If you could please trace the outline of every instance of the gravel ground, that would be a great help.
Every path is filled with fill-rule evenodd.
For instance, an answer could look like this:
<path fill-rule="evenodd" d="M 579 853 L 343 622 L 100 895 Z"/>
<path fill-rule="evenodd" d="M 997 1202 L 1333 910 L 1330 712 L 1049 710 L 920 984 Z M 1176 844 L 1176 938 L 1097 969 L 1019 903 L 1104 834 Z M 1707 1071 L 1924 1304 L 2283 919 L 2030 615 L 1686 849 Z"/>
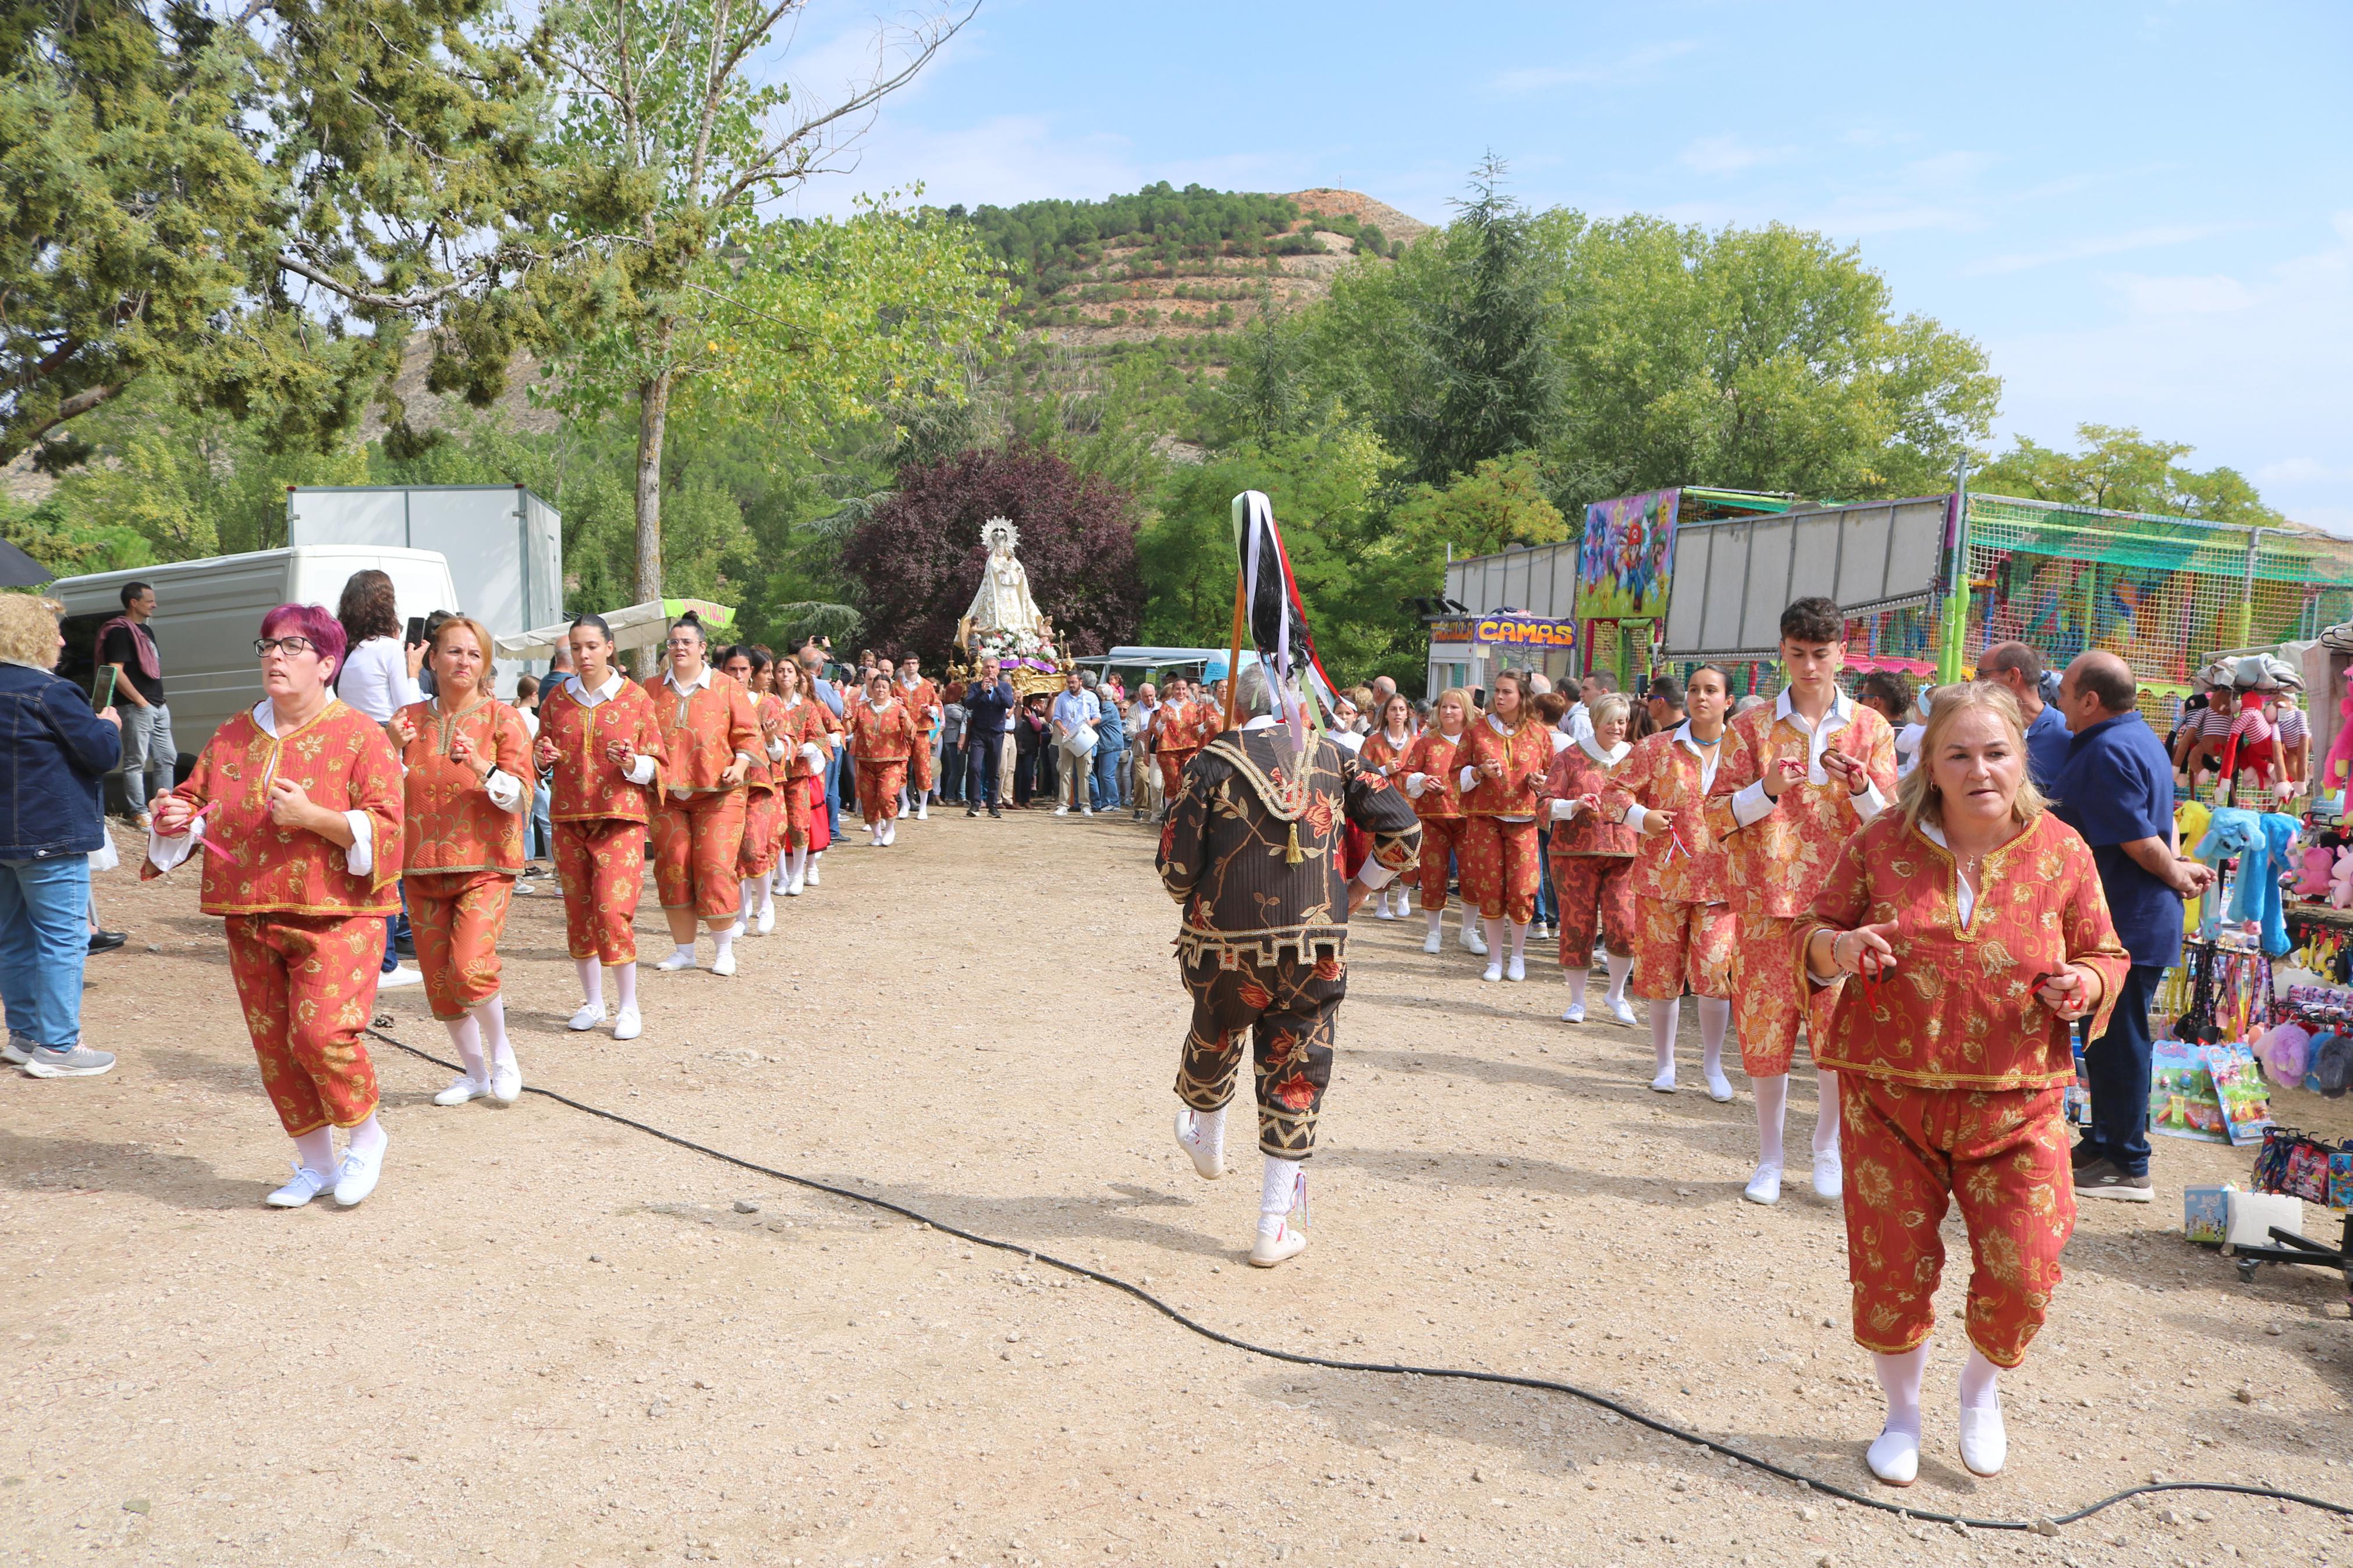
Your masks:
<path fill-rule="evenodd" d="M 360 1209 L 266 1210 L 288 1152 L 261 1093 L 217 936 L 185 877 L 149 884 L 102 877 L 103 911 L 133 942 L 90 966 L 90 1038 L 124 1059 L 95 1081 L 0 1080 L 0 1270 L 16 1284 L 0 1447 L 0 1562 L 303 1563 L 2316 1563 L 2353 1556 L 2339 1518 L 2242 1498 L 2187 1493 L 2127 1503 L 2051 1537 L 1935 1527 L 1834 1501 L 1546 1393 L 1288 1366 L 1209 1343 L 1106 1288 L 700 1156 L 544 1100 L 436 1110 L 443 1069 L 380 1047 L 391 1155 L 380 1191 Z M 1258 1189 L 1245 1136 L 1233 1177 L 1203 1184 L 1169 1142 L 1174 1058 L 1186 1014 L 1144 829 L 1027 813 L 969 823 L 957 814 L 907 826 L 888 856 L 846 845 L 733 978 L 645 973 L 647 1037 L 629 1047 L 561 1027 L 575 1001 L 554 898 L 518 900 L 507 942 L 509 1008 L 528 1079 L 763 1163 L 867 1192 L 1134 1280 L 1232 1334 L 1345 1359 L 1452 1364 L 1575 1382 L 1842 1486 L 1875 1490 L 1860 1458 L 1881 1411 L 1866 1358 L 1848 1337 L 1840 1215 L 1802 1184 L 1769 1212 L 1739 1201 L 1753 1147 L 1748 1102 L 1650 1094 L 1646 1037 L 1611 1025 L 1561 1026 L 1557 984 L 1482 985 L 1469 955 L 1423 956 L 1415 923 L 1361 922 L 1314 1180 L 1314 1245 L 1277 1271 L 1243 1267 Z M 2260 1483 L 2353 1502 L 2353 1357 L 2341 1285 L 2317 1271 L 2266 1269 L 2253 1286 L 2178 1234 L 2181 1185 L 2245 1175 L 2244 1153 L 2161 1141 L 2156 1205 L 2086 1204 L 2050 1326 L 2006 1391 L 2012 1460 L 1999 1480 L 1968 1478 L 1954 1447 L 1959 1328 L 1939 1339 L 1916 1508 L 2031 1520 L 2160 1476 Z M 387 1034 L 445 1056 L 447 1041 L 415 988 L 382 998 Z M 1810 1084 L 1799 1080 L 1792 1138 L 1811 1128 Z M 1948 1272 L 1939 1316 L 1957 1319 L 1962 1282 Z"/>

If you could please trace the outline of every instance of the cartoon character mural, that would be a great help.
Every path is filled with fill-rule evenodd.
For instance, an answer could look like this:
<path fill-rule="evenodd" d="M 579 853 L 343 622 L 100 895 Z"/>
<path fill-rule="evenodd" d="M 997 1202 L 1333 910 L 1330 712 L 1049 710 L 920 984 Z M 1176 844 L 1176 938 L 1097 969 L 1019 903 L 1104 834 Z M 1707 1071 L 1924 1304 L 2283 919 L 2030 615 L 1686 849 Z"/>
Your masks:
<path fill-rule="evenodd" d="M 1588 506 L 1580 548 L 1577 613 L 1581 619 L 1653 620 L 1665 616 L 1680 491 L 1671 489 L 1595 502 Z"/>

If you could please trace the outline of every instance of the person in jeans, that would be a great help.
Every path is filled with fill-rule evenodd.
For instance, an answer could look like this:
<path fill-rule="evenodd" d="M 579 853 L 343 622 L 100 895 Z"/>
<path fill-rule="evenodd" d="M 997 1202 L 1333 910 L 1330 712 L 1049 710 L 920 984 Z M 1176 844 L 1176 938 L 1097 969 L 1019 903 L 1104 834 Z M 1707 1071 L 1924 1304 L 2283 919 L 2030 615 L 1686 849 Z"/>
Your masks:
<path fill-rule="evenodd" d="M 56 602 L 26 595 L 0 594 L 0 1003 L 6 1023 L 5 1059 L 37 1078 L 94 1076 L 110 1070 L 116 1058 L 79 1044 L 84 964 L 89 952 L 90 856 L 105 843 L 99 784 L 121 752 L 121 719 L 113 707 L 93 715 L 86 693 L 52 673 L 63 646 Z"/>
<path fill-rule="evenodd" d="M 963 800 L 965 763 L 962 742 L 967 712 L 962 703 L 963 683 L 952 683 L 943 689 L 944 702 L 942 722 L 938 737 L 941 749 L 941 798 L 944 804 L 959 803 Z"/>
<path fill-rule="evenodd" d="M 977 678 L 966 686 L 962 702 L 966 711 L 965 736 L 967 764 L 965 783 L 967 816 L 975 816 L 985 804 L 991 817 L 1001 817 L 1001 767 L 1003 744 L 1017 700 L 1011 683 L 1001 678 L 999 663 L 995 658 L 983 658 Z"/>
<path fill-rule="evenodd" d="M 353 574 L 342 589 L 335 618 L 343 630 L 348 658 L 334 673 L 335 696 L 364 716 L 382 725 L 402 708 L 422 701 L 427 695 L 418 679 L 424 664 L 427 644 L 405 645 L 394 585 L 387 574 L 375 568 Z M 380 988 L 421 984 L 424 976 L 417 966 L 400 963 L 404 946 L 413 954 L 413 937 L 405 906 L 387 923 L 389 937 L 382 955 Z"/>
<path fill-rule="evenodd" d="M 120 595 L 124 614 L 103 624 L 97 636 L 96 664 L 114 668 L 116 694 L 122 722 L 121 766 L 129 814 L 143 831 L 149 825 L 147 800 L 174 787 L 176 752 L 163 681 L 160 654 L 149 625 L 157 605 L 152 586 L 141 581 L 124 584 Z"/>
<path fill-rule="evenodd" d="M 2212 868 L 2178 855 L 2174 841 L 2172 761 L 2137 708 L 2137 688 L 2129 668 L 2114 653 L 2095 650 L 2078 656 L 2065 670 L 2057 706 L 2073 734 L 2072 748 L 2055 784 L 2054 813 L 2090 845 L 2116 931 L 2131 959 L 2105 1030 L 2084 1045 L 2084 1068 L 2091 1104 L 2091 1127 L 2073 1150 L 2073 1185 L 2080 1196 L 2151 1202 L 2147 1109 L 2151 1087 L 2153 1040 L 2147 1015 L 2160 977 L 2179 958 L 2185 899 L 2198 896 L 2213 879 Z"/>
<path fill-rule="evenodd" d="M 1093 809 L 1103 813 L 1125 805 L 1127 738 L 1117 695 L 1107 682 L 1099 682 L 1094 692 L 1101 706 L 1101 721 L 1097 727 L 1098 742 L 1094 755 L 1091 786 Z"/>

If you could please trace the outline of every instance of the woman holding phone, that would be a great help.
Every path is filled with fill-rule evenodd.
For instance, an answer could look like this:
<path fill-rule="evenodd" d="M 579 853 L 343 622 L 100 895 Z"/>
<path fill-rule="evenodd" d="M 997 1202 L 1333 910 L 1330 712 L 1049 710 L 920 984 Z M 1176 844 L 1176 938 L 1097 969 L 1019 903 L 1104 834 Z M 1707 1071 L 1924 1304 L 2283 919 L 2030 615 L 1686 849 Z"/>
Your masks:
<path fill-rule="evenodd" d="M 454 1106 L 487 1095 L 510 1104 L 519 1097 L 522 1079 L 505 1026 L 498 947 L 524 858 L 524 820 L 535 779 L 530 736 L 520 714 L 491 695 L 491 638 L 479 622 L 453 616 L 435 629 L 429 655 L 437 695 L 398 711 L 385 729 L 402 753 L 408 846 L 402 879 L 428 1003 L 459 1053 L 465 1071 L 435 1098 L 438 1105 Z"/>

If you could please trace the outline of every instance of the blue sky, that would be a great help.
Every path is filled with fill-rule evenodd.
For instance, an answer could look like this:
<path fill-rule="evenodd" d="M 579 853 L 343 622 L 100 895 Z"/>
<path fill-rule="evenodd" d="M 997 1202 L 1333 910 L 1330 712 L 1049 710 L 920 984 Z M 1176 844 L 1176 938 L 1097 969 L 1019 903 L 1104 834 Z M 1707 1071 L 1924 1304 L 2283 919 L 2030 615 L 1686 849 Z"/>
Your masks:
<path fill-rule="evenodd" d="M 857 169 L 810 190 L 805 206 L 839 211 L 854 194 L 920 182 L 938 204 L 1110 195 L 1157 179 L 1271 192 L 1343 184 L 1436 222 L 1485 150 L 1507 158 L 1522 199 L 1609 216 L 1640 210 L 1711 226 L 1787 221 L 1852 244 L 1889 280 L 1899 310 L 1930 315 L 1982 342 L 2006 385 L 1998 431 L 2064 446 L 2082 420 L 2127 426 L 2196 447 L 2191 463 L 2238 467 L 2291 517 L 2353 535 L 2353 5 L 2317 4 L 1767 5 L 1676 0 L 1643 5 L 1121 4 L 992 0 L 915 87 L 891 100 L 860 145 Z M 790 74 L 819 95 L 851 67 L 875 12 L 818 1 L 791 55 Z"/>

